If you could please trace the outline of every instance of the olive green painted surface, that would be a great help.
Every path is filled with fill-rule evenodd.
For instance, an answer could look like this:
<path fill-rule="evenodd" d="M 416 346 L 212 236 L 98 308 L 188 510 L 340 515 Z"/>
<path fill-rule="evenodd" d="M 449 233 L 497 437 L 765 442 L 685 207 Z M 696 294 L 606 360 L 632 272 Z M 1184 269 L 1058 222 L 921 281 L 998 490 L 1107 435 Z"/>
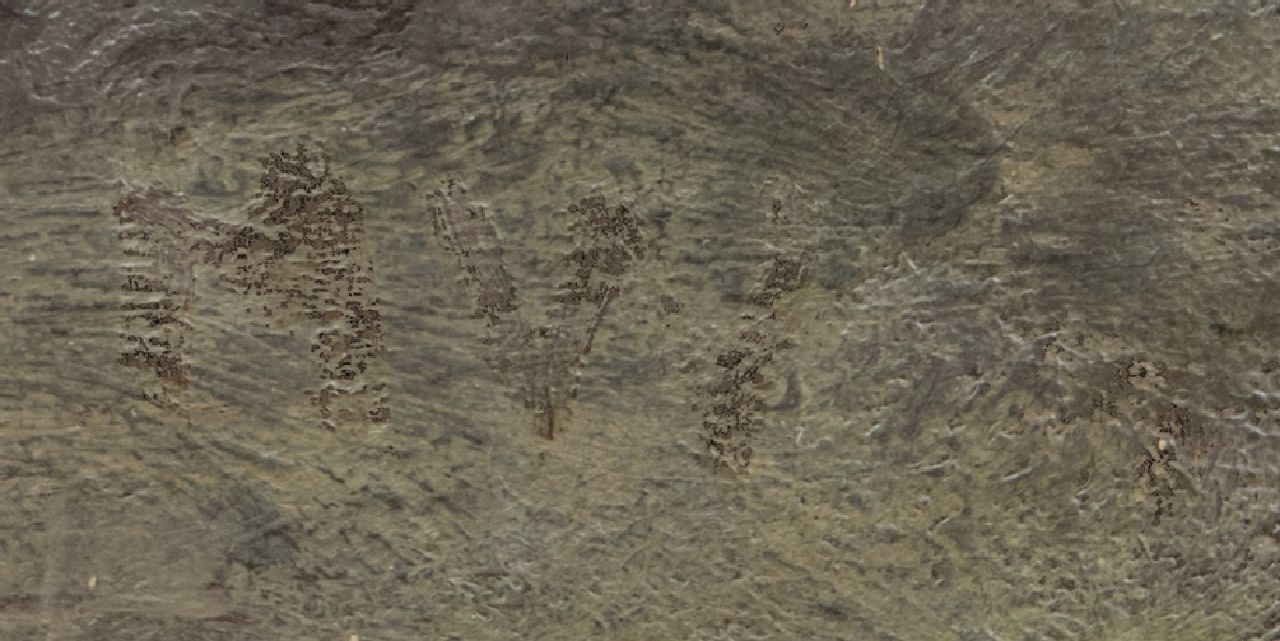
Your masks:
<path fill-rule="evenodd" d="M 502 639 L 1035 641 L 1062 640 L 1272 641 L 1280 637 L 1280 283 L 1280 8 L 1274 1 L 986 2 L 673 0 L 544 2 L 3 0 L 0 12 L 0 639 L 101 641 Z"/>

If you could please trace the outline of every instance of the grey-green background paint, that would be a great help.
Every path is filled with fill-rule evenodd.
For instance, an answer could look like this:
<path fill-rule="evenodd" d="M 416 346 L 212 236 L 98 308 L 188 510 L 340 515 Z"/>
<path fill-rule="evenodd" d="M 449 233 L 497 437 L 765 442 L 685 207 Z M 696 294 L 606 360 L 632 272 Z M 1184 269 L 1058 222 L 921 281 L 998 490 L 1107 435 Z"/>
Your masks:
<path fill-rule="evenodd" d="M 1280 378 L 1273 313 L 1280 206 L 1280 15 L 1275 1 L 1131 2 L 643 1 L 627 2 L 6 1 L 0 4 L 0 582 L 0 638 L 76 640 L 622 639 L 1275 640 L 1280 592 Z M 155 375 L 119 365 L 125 263 L 112 206 L 137 189 L 175 191 L 194 215 L 236 226 L 245 221 L 266 156 L 302 144 L 323 150 L 365 212 L 366 246 L 381 303 L 390 421 L 321 430 L 306 392 L 316 382 L 307 322 L 270 327 L 206 264 L 198 264 L 189 331 L 190 384 L 158 401 Z M 524 306 L 551 305 L 572 204 L 596 193 L 637 213 L 654 250 L 629 273 L 581 371 L 580 391 L 552 441 L 538 435 L 508 382 L 484 361 L 483 333 L 455 259 L 431 237 L 431 193 L 456 178 L 491 212 Z M 715 377 L 717 355 L 733 345 L 773 242 L 768 217 L 774 198 L 812 223 L 819 245 L 807 286 L 779 303 L 774 322 L 795 344 L 768 366 L 761 426 L 747 473 L 710 469 L 703 441 L 699 388 Z"/>

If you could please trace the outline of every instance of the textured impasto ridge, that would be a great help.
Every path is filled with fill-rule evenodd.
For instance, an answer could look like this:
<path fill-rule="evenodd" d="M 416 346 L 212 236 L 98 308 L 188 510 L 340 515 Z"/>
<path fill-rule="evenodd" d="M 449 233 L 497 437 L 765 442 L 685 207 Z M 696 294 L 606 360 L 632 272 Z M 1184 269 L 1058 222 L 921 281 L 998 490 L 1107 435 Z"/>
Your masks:
<path fill-rule="evenodd" d="M 570 270 L 569 278 L 561 282 L 544 322 L 533 324 L 520 313 L 515 287 L 504 262 L 496 224 L 487 208 L 469 202 L 464 184 L 450 179 L 445 190 L 436 190 L 431 208 L 434 232 L 444 248 L 455 254 L 476 299 L 474 318 L 486 318 L 490 365 L 510 378 L 526 408 L 532 412 L 538 434 L 553 439 L 557 429 L 557 416 L 567 412 L 569 400 L 577 396 L 579 369 L 591 350 L 600 325 L 623 288 L 623 280 L 635 261 L 643 257 L 644 239 L 636 216 L 624 205 L 610 206 L 602 196 L 588 197 L 568 207 L 573 247 L 561 258 L 561 265 Z"/>
<path fill-rule="evenodd" d="M 772 256 L 763 266 L 757 287 L 749 294 L 748 301 L 761 312 L 749 317 L 749 322 L 739 330 L 735 344 L 719 353 L 716 358 L 717 371 L 712 381 L 702 386 L 702 423 L 704 443 L 714 467 L 747 471 L 755 453 L 752 444 L 753 436 L 762 426 L 765 403 L 760 389 L 769 382 L 764 373 L 780 351 L 795 344 L 778 321 L 777 308 L 805 285 L 816 257 L 815 226 L 793 219 L 794 214 L 784 212 L 785 207 L 783 198 L 775 198 L 771 201 L 769 218 L 774 236 Z"/>

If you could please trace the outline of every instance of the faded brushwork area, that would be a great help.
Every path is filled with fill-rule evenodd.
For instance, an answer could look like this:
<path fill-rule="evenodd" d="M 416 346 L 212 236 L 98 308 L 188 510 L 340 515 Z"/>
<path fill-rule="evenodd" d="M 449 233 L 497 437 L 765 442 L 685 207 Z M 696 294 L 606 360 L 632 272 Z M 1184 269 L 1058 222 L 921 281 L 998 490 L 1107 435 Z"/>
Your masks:
<path fill-rule="evenodd" d="M 770 639 L 1276 641 L 1280 630 L 1280 332 L 1280 67 L 1280 7 L 1274 0 L 974 2 L 693 0 L 445 3 L 392 0 L 297 2 L 0 0 L 0 513 L 0 638 L 64 640 Z"/>

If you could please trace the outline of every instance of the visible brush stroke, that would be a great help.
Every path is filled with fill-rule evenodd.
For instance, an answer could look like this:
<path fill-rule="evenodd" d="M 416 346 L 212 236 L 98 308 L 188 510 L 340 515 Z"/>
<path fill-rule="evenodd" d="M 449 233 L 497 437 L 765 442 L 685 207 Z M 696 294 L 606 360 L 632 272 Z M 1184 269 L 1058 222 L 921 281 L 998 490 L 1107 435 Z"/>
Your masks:
<path fill-rule="evenodd" d="M 474 318 L 487 318 L 491 326 L 500 323 L 504 317 L 517 311 L 516 290 L 503 262 L 503 255 L 496 224 L 487 208 L 472 204 L 467 197 L 465 185 L 450 179 L 445 191 L 435 191 L 437 205 L 432 208 L 432 221 L 435 234 L 444 247 L 456 255 L 469 283 L 477 292 Z"/>
<path fill-rule="evenodd" d="M 185 350 L 191 323 L 188 316 L 196 297 L 195 269 L 200 249 L 210 247 L 216 235 L 226 231 L 226 226 L 214 221 L 199 219 L 179 203 L 176 195 L 158 190 L 142 190 L 126 195 L 113 208 L 125 257 L 122 309 L 125 313 L 123 323 L 126 347 L 117 360 L 120 364 L 151 371 L 170 387 L 183 388 L 189 384 L 190 366 Z"/>
<path fill-rule="evenodd" d="M 704 443 L 715 467 L 747 471 L 754 455 L 753 438 L 763 424 L 762 412 L 766 408 L 761 390 L 768 382 L 764 373 L 780 351 L 794 345 L 795 341 L 785 336 L 776 314 L 777 306 L 806 285 L 815 256 L 812 225 L 798 226 L 784 212 L 783 199 L 776 198 L 772 200 L 770 218 L 775 238 L 773 255 L 763 266 L 757 287 L 747 298 L 750 303 L 765 311 L 740 330 L 734 345 L 720 352 L 716 358 L 717 374 L 702 390 L 704 396 L 702 424 Z"/>
<path fill-rule="evenodd" d="M 128 261 L 125 267 L 125 329 L 129 347 L 118 360 L 123 364 L 152 370 L 166 383 L 183 388 L 189 383 L 190 369 L 184 350 L 190 323 L 186 316 L 196 299 L 195 268 L 201 262 L 219 270 L 220 281 L 241 294 L 261 299 L 261 310 L 279 326 L 293 326 L 304 320 L 320 324 L 311 341 L 320 381 L 312 397 L 327 428 L 362 418 L 377 422 L 388 420 L 384 382 L 370 380 L 372 367 L 383 350 L 383 331 L 364 225 L 364 209 L 350 195 L 342 179 L 330 174 L 328 160 L 300 145 L 295 153 L 279 152 L 260 159 L 265 171 L 245 226 L 197 218 L 179 204 L 173 194 L 152 190 L 127 195 L 114 209 Z"/>
<path fill-rule="evenodd" d="M 557 417 L 567 411 L 569 400 L 577 396 L 579 370 L 593 346 L 598 330 L 621 291 L 625 277 L 635 260 L 643 257 L 643 239 L 639 222 L 626 206 L 609 206 L 603 197 L 592 196 L 570 206 L 567 211 L 574 219 L 569 228 L 575 246 L 561 259 L 561 265 L 571 270 L 569 278 L 561 283 L 544 321 L 534 325 L 520 314 L 514 282 L 504 264 L 496 223 L 486 208 L 470 203 L 465 186 L 450 179 L 445 190 L 436 190 L 431 208 L 434 232 L 444 248 L 456 255 L 476 299 L 473 317 L 486 319 L 490 334 L 484 340 L 492 349 L 487 361 L 498 371 L 512 378 L 525 407 L 532 412 L 539 435 L 553 439 L 557 429 Z"/>
<path fill-rule="evenodd" d="M 333 429 L 337 423 L 360 419 L 382 422 L 389 418 L 384 381 L 370 381 L 370 369 L 383 352 L 383 331 L 371 260 L 366 251 L 365 210 L 350 194 L 343 180 L 330 172 L 329 160 L 299 144 L 295 153 L 281 151 L 260 159 L 264 173 L 246 224 L 209 256 L 219 266 L 230 264 L 235 270 L 224 277 L 243 294 L 263 298 L 265 314 L 292 325 L 298 317 L 320 324 L 310 343 L 316 358 L 320 384 L 313 397 L 326 427 Z"/>

